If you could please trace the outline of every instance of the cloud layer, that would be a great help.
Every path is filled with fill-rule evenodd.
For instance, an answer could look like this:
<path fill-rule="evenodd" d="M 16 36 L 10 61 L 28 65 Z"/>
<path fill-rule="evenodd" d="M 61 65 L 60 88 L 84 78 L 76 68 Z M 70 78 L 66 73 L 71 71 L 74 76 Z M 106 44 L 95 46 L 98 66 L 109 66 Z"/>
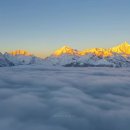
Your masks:
<path fill-rule="evenodd" d="M 129 68 L 69 68 L 45 68 L 41 66 L 18 66 L 20 67 L 0 68 L 0 130 L 65 130 L 130 130 L 130 70 Z"/>

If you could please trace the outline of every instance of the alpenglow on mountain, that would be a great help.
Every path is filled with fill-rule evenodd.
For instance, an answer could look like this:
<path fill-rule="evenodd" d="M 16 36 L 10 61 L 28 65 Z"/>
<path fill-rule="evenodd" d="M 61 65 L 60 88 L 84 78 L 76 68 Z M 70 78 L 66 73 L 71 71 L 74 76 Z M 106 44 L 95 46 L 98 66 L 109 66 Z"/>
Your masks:
<path fill-rule="evenodd" d="M 65 66 L 72 67 L 70 66 L 79 67 L 86 67 L 90 66 L 97 67 L 126 67 L 130 66 L 130 45 L 126 42 L 123 43 L 115 47 L 111 48 L 106 48 L 108 49 L 102 48 L 98 48 L 86 49 L 82 51 L 79 51 L 68 46 L 65 46 L 57 50 L 50 56 L 45 59 L 45 62 L 51 65 L 57 66 L 57 65 L 61 66 Z"/>
<path fill-rule="evenodd" d="M 16 50 L 8 53 L 14 56 L 18 55 L 31 56 L 32 54 L 25 50 Z"/>
<path fill-rule="evenodd" d="M 39 58 L 24 50 L 18 50 L 3 54 L 1 52 L 0 65 L 1 67 L 6 66 L 26 65 L 37 64 L 41 64 L 46 66 L 50 65 L 51 66 L 59 66 L 72 67 L 70 66 L 77 67 L 119 67 L 129 67 L 130 65 L 130 45 L 127 43 L 129 42 L 125 42 L 121 44 L 112 48 L 99 48 L 85 49 L 82 51 L 77 50 L 72 48 L 68 46 L 63 46 L 62 48 L 58 49 L 48 57 L 43 59 Z"/>
<path fill-rule="evenodd" d="M 106 48 L 108 49 L 102 48 L 95 48 L 87 49 L 80 51 L 79 51 L 75 49 L 70 48 L 72 47 L 66 46 L 65 46 L 57 50 L 52 54 L 55 56 L 60 56 L 64 54 L 75 55 L 82 56 L 88 54 L 95 54 L 97 56 L 101 56 L 105 57 L 112 56 L 114 52 L 115 53 L 125 55 L 127 56 L 128 55 L 129 57 L 130 53 L 130 46 L 128 42 L 125 42 L 115 47 L 111 48 Z"/>
<path fill-rule="evenodd" d="M 72 47 L 67 46 L 63 46 L 63 47 L 55 51 L 52 55 L 56 56 L 60 56 L 64 54 L 77 55 L 79 55 L 79 51 L 71 48 Z"/>

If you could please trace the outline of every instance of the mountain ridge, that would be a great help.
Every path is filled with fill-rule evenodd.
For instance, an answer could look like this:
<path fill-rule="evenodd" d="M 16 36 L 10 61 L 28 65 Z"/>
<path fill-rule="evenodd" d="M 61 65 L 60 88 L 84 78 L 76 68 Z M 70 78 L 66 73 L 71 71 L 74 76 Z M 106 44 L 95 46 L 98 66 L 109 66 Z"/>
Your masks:
<path fill-rule="evenodd" d="M 55 66 L 74 67 L 130 67 L 130 46 L 128 42 L 124 42 L 124 43 L 118 45 L 112 48 L 106 48 L 108 49 L 102 48 L 94 48 L 88 49 L 81 51 L 79 51 L 68 46 L 63 46 L 62 48 L 58 49 L 48 57 L 44 58 L 39 58 L 24 50 L 20 50 L 12 51 L 12 53 L 11 54 L 7 53 L 2 54 L 1 52 L 0 55 L 0 67 L 9 66 L 25 65 L 36 64 L 41 64 L 45 66 Z"/>
<path fill-rule="evenodd" d="M 124 42 L 120 44 L 118 44 L 118 45 L 111 48 L 88 48 L 81 50 L 74 49 L 71 47 L 67 45 L 64 46 L 54 51 L 51 55 L 52 56 L 58 57 L 65 54 L 71 55 L 82 56 L 92 53 L 90 54 L 93 54 L 97 56 L 106 57 L 114 55 L 112 54 L 114 53 L 121 54 L 126 57 L 127 55 L 130 56 L 130 44 L 128 42 Z M 10 52 L 5 52 L 13 56 L 21 55 L 26 56 L 36 56 L 26 50 L 18 49 L 19 50 L 15 50 Z M 36 57 L 38 57 L 37 55 Z"/>
<path fill-rule="evenodd" d="M 54 51 L 52 55 L 55 56 L 60 56 L 64 54 L 77 55 L 78 55 L 78 50 L 74 49 L 69 46 L 66 45 L 62 47 L 61 48 L 56 50 L 57 51 Z"/>
<path fill-rule="evenodd" d="M 77 55 L 81 56 L 86 55 L 90 53 L 94 54 L 98 56 L 106 57 L 114 55 L 112 54 L 114 53 L 123 54 L 124 56 L 129 55 L 130 55 L 130 44 L 128 42 L 124 42 L 114 47 L 110 48 L 95 48 L 85 49 L 81 51 L 74 49 L 68 46 L 64 46 L 58 49 L 51 55 L 56 56 L 57 56 L 57 57 L 62 55 L 65 54 L 73 55 Z"/>
<path fill-rule="evenodd" d="M 14 56 L 18 55 L 31 56 L 32 56 L 32 54 L 25 50 L 18 49 L 20 50 L 16 50 L 9 52 L 8 53 Z"/>

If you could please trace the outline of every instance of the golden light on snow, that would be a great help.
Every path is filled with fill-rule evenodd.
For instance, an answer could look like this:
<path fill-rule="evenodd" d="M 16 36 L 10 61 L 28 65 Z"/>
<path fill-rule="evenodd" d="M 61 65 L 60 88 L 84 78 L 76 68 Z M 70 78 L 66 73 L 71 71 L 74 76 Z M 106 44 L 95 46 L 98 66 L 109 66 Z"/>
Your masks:
<path fill-rule="evenodd" d="M 95 56 L 107 57 L 112 56 L 114 52 L 115 53 L 120 54 L 125 57 L 130 56 L 130 44 L 129 46 L 128 42 L 125 42 L 121 44 L 112 48 L 97 48 L 85 49 L 81 51 L 79 51 L 68 46 L 64 46 L 61 48 L 56 50 L 53 54 L 53 56 L 57 56 L 56 57 L 60 56 L 64 54 L 74 55 L 79 56 L 83 56 L 91 53 L 92 54 L 97 55 Z M 32 54 L 27 51 L 23 50 L 16 50 L 11 52 L 8 54 L 14 55 L 12 56 L 19 55 L 31 56 Z M 39 55 L 38 53 L 37 55 Z"/>
<path fill-rule="evenodd" d="M 14 56 L 17 55 L 21 55 L 29 56 L 33 55 L 28 52 L 24 50 L 16 50 L 9 53 Z"/>
<path fill-rule="evenodd" d="M 115 47 L 106 49 L 104 48 L 98 48 L 86 49 L 82 51 L 80 51 L 73 49 L 72 48 L 68 46 L 64 46 L 61 48 L 57 50 L 52 54 L 55 56 L 59 56 L 65 54 L 75 55 L 79 56 L 83 56 L 87 54 L 91 54 L 90 53 L 97 55 L 95 56 L 100 56 L 105 57 L 112 56 L 114 52 L 115 53 L 122 54 L 123 56 L 130 55 L 130 44 L 129 46 L 128 42 L 125 42 Z"/>

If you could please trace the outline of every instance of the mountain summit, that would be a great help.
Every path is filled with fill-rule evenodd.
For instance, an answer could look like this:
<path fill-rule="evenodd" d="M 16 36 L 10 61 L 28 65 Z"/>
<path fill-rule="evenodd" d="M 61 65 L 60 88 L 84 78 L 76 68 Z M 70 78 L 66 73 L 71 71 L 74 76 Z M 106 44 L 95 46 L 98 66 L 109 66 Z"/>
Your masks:
<path fill-rule="evenodd" d="M 73 49 L 72 48 L 68 46 L 64 46 L 61 48 L 55 51 L 52 55 L 55 56 L 60 56 L 64 54 L 74 55 L 83 56 L 89 54 L 93 54 L 97 56 L 103 57 L 107 57 L 111 56 L 116 53 L 118 54 L 122 54 L 124 56 L 130 55 L 130 46 L 128 42 L 124 42 L 124 43 L 118 45 L 112 48 L 95 48 L 87 49 L 80 51 Z"/>
<path fill-rule="evenodd" d="M 14 56 L 18 55 L 31 56 L 32 54 L 24 50 L 16 50 L 9 53 L 10 54 Z"/>
<path fill-rule="evenodd" d="M 78 55 L 78 51 L 74 49 L 70 48 L 72 47 L 67 46 L 63 46 L 63 47 L 55 51 L 52 55 L 55 56 L 59 56 L 64 54 L 77 55 Z"/>
<path fill-rule="evenodd" d="M 112 52 L 117 52 L 115 53 L 123 54 L 130 55 L 130 46 L 128 42 L 125 42 L 117 46 L 110 49 Z"/>
<path fill-rule="evenodd" d="M 85 55 L 91 53 L 96 55 L 97 56 L 101 56 L 106 57 L 111 56 L 114 54 L 112 53 L 123 54 L 124 56 L 129 55 L 130 55 L 130 46 L 128 42 L 124 42 L 112 48 L 107 48 L 109 49 L 103 48 L 97 48 L 87 49 L 80 52 L 80 55 Z"/>

